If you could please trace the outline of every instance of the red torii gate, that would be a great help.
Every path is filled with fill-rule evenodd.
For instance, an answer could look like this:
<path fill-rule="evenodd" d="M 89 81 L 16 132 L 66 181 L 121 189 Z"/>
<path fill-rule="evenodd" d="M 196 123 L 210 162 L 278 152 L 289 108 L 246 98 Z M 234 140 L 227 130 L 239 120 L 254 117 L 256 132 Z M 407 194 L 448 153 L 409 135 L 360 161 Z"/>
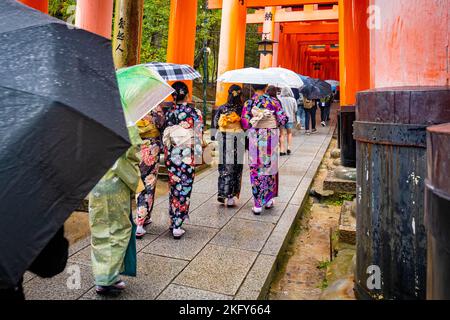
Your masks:
<path fill-rule="evenodd" d="M 314 10 L 323 5 L 338 4 L 339 30 L 339 56 L 341 91 L 341 105 L 355 104 L 355 94 L 360 90 L 390 86 L 415 85 L 449 85 L 449 17 L 450 3 L 445 0 L 395 0 L 217 0 L 209 0 L 209 9 L 222 9 L 221 53 L 219 59 L 219 73 L 242 67 L 245 42 L 245 29 L 247 8 L 265 8 L 266 12 L 276 7 L 303 6 L 304 11 Z M 195 21 L 197 0 L 171 0 L 171 23 L 169 37 L 168 57 L 171 61 L 192 64 L 195 35 Z M 113 0 L 98 0 L 104 4 L 93 8 L 88 8 L 89 1 L 78 0 L 78 8 L 82 13 L 76 24 L 95 33 L 106 34 L 111 27 L 111 4 Z M 298 67 L 304 64 L 307 41 L 296 46 L 295 41 L 299 41 L 297 32 L 298 24 L 284 26 L 286 33 L 280 38 L 279 51 L 274 56 L 285 61 L 286 66 Z M 48 11 L 48 0 L 19 0 L 44 12 Z M 278 23 L 275 19 L 285 19 L 290 22 L 302 15 L 297 12 L 285 12 L 275 16 L 274 26 Z M 313 25 L 309 27 L 329 34 L 334 27 Z M 224 88 L 219 86 L 217 103 L 223 102 Z M 329 20 L 330 13 L 312 13 L 308 19 L 317 21 L 317 14 L 323 14 Z M 100 26 L 97 20 L 104 21 Z M 250 19 L 259 19 L 257 15 Z M 182 46 L 183 50 L 174 50 Z M 180 13 L 184 12 L 182 20 Z M 320 31 L 310 31 L 314 34 Z"/>

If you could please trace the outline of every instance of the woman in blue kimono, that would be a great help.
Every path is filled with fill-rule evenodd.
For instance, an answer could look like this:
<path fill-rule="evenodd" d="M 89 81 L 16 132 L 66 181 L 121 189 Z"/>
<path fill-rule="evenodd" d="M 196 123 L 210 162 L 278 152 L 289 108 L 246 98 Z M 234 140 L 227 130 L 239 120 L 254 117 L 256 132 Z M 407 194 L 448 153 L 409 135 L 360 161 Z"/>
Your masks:
<path fill-rule="evenodd" d="M 166 114 L 165 120 L 166 128 L 164 132 L 163 141 L 165 149 L 165 163 L 168 170 L 169 180 L 169 212 L 171 220 L 171 224 L 170 228 L 175 239 L 179 239 L 184 235 L 185 230 L 181 228 L 184 222 L 189 216 L 190 197 L 194 181 L 195 173 L 195 165 L 201 163 L 202 159 L 202 139 L 203 121 L 201 112 L 192 105 L 188 103 L 189 95 L 188 87 L 182 82 L 176 82 L 172 86 L 176 91 L 172 94 L 175 103 Z"/>

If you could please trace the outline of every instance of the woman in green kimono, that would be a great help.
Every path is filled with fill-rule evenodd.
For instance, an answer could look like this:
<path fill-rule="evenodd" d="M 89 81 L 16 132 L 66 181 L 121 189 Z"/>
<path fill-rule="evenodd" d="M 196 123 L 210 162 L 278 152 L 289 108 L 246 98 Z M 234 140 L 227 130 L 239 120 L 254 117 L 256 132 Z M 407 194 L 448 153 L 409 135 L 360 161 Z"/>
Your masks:
<path fill-rule="evenodd" d="M 125 283 L 119 278 L 120 274 L 135 275 L 135 269 L 131 271 L 125 269 L 125 256 L 129 254 L 136 261 L 136 253 L 135 238 L 132 234 L 133 224 L 131 214 L 131 195 L 138 191 L 140 178 L 139 165 L 140 161 L 139 152 L 142 141 L 137 128 L 133 126 L 128 128 L 132 145 L 125 154 L 121 156 L 90 193 L 89 198 L 89 210 L 91 234 L 92 264 L 96 287 L 96 293 L 101 294 L 119 294 L 125 287 Z"/>

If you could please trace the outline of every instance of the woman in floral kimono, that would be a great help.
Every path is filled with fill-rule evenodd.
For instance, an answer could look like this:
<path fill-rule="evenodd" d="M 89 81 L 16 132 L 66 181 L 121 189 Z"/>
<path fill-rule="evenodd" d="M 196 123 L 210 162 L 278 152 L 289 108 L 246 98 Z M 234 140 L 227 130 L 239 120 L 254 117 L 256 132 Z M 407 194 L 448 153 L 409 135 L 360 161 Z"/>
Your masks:
<path fill-rule="evenodd" d="M 242 96 L 242 88 L 237 85 L 232 85 L 228 92 L 228 100 L 226 104 L 219 107 L 215 114 L 212 127 L 218 130 L 216 138 L 219 143 L 220 162 L 218 167 L 219 171 L 218 188 L 218 201 L 229 206 L 235 206 L 235 198 L 239 198 L 241 187 L 241 183 L 243 167 L 243 156 L 245 152 L 245 136 L 241 126 L 241 117 L 243 105 Z"/>
<path fill-rule="evenodd" d="M 151 212 L 153 208 L 154 200 L 159 167 L 160 153 L 162 149 L 161 133 L 164 131 L 165 116 L 161 106 L 158 106 L 141 120 L 137 122 L 138 129 L 143 142 L 141 146 L 141 162 L 139 166 L 141 174 L 141 178 L 145 186 L 145 190 L 138 194 L 136 199 L 137 203 L 137 207 L 136 226 L 137 224 L 136 238 L 141 238 L 145 235 L 146 231 L 144 227 L 151 223 Z"/>
<path fill-rule="evenodd" d="M 97 294 L 119 294 L 125 287 L 125 283 L 119 279 L 119 274 L 135 275 L 136 270 L 126 269 L 125 258 L 126 254 L 136 261 L 136 253 L 135 238 L 132 232 L 131 195 L 138 191 L 140 179 L 139 165 L 140 161 L 139 154 L 140 145 L 142 141 L 137 128 L 133 126 L 128 128 L 132 145 L 125 154 L 121 156 L 90 193 L 89 198 L 89 212 L 91 235 L 91 258 Z"/>
<path fill-rule="evenodd" d="M 266 85 L 258 85 L 254 84 L 255 94 L 252 99 L 248 100 L 244 106 L 241 119 L 242 127 L 248 131 L 249 147 L 249 157 L 250 175 L 254 202 L 254 206 L 252 210 L 255 215 L 261 214 L 263 206 L 267 209 L 273 208 L 274 202 L 274 198 L 278 196 L 278 170 L 279 148 L 279 131 L 278 127 L 286 124 L 288 119 L 280 104 L 265 93 Z"/>
<path fill-rule="evenodd" d="M 174 239 L 180 239 L 186 231 L 181 228 L 183 223 L 188 217 L 190 200 L 195 174 L 195 164 L 202 162 L 202 139 L 203 121 L 201 112 L 192 105 L 187 103 L 189 95 L 188 88 L 183 82 L 176 82 L 172 86 L 175 90 L 173 97 L 175 102 L 171 108 L 166 114 L 166 128 L 164 132 L 163 142 L 165 149 L 165 162 L 168 170 L 170 191 L 169 196 L 169 212 L 171 220 L 171 227 Z"/>

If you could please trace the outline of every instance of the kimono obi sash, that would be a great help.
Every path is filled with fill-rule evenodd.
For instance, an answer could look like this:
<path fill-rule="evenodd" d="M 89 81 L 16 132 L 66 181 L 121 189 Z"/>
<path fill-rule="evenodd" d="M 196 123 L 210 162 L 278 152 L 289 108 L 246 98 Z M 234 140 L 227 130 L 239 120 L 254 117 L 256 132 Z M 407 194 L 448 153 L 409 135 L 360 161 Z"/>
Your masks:
<path fill-rule="evenodd" d="M 182 127 L 178 125 L 173 126 L 167 127 L 164 131 L 163 137 L 163 141 L 164 145 L 168 147 L 173 146 L 178 146 L 189 147 L 193 146 L 194 142 L 194 129 L 187 129 Z"/>
<path fill-rule="evenodd" d="M 250 121 L 252 125 L 254 128 L 265 129 L 275 129 L 278 127 L 276 119 L 272 112 L 270 110 L 257 108 L 258 107 L 253 107 L 252 109 L 252 113 L 253 117 Z"/>
<path fill-rule="evenodd" d="M 240 124 L 241 119 L 239 115 L 235 112 L 231 112 L 230 114 L 224 114 L 220 116 L 218 123 L 219 127 L 219 131 L 224 132 L 240 132 L 242 131 L 241 122 Z"/>
<path fill-rule="evenodd" d="M 254 128 L 263 129 L 274 129 L 278 128 L 276 120 L 274 116 L 272 114 L 272 117 L 268 118 L 264 118 L 260 120 L 253 126 Z"/>
<path fill-rule="evenodd" d="M 141 138 L 155 138 L 160 136 L 160 132 L 159 130 L 154 123 L 146 119 L 140 119 L 136 124 L 139 130 L 139 131 Z"/>

